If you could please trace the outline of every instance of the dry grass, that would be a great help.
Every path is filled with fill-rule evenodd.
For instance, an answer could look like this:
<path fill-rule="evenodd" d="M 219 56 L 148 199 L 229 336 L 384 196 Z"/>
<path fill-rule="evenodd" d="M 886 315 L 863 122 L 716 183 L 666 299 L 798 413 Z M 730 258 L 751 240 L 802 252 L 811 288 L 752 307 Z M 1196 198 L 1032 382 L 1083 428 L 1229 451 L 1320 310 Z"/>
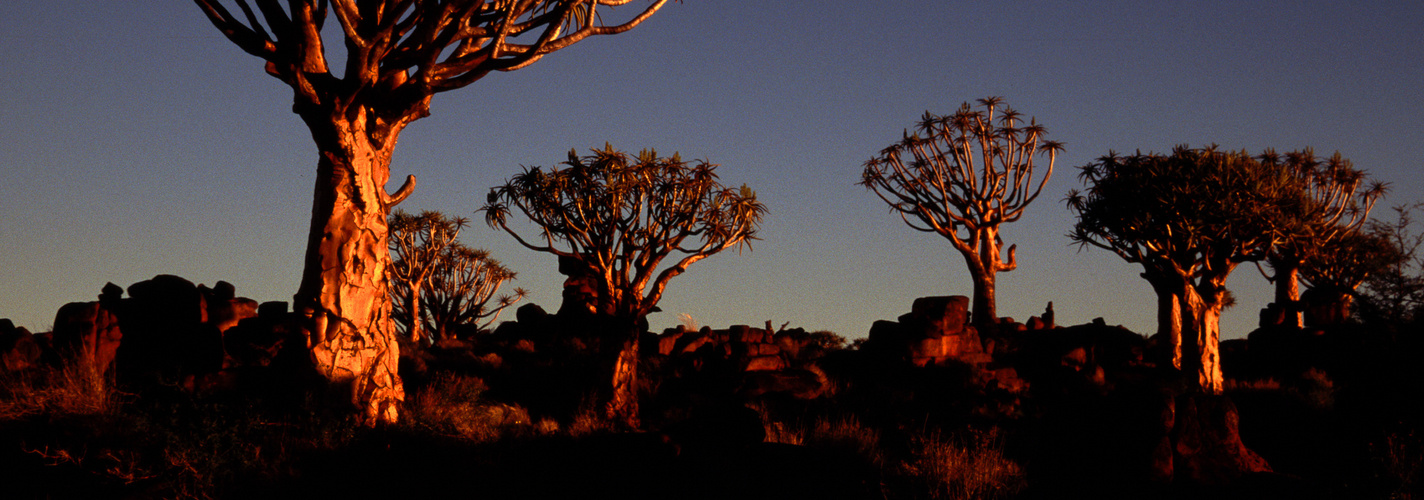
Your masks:
<path fill-rule="evenodd" d="M 1373 453 L 1383 469 L 1383 476 L 1391 482 L 1391 498 L 1406 499 L 1418 498 L 1415 495 L 1421 471 L 1424 471 L 1424 447 L 1412 431 L 1389 433 L 1382 442 L 1371 446 Z"/>
<path fill-rule="evenodd" d="M 1009 498 L 1026 488 L 1025 474 L 1021 466 L 1004 456 L 1002 440 L 996 430 L 986 431 L 971 431 L 961 440 L 946 439 L 937 432 L 921 433 L 911 437 L 911 457 L 898 465 L 896 472 L 922 485 L 932 499 L 966 499 Z"/>
<path fill-rule="evenodd" d="M 598 404 L 596 398 L 587 395 L 581 402 L 578 410 L 567 429 L 568 434 L 573 437 L 581 437 L 596 434 L 603 434 L 616 432 L 619 427 L 616 423 L 606 418 L 603 406 Z"/>
<path fill-rule="evenodd" d="M 818 418 L 812 427 L 806 433 L 804 439 L 805 445 L 817 448 L 834 449 L 852 452 L 874 465 L 883 465 L 885 461 L 880 445 L 880 432 L 873 428 L 865 426 L 853 414 L 837 418 Z"/>
<path fill-rule="evenodd" d="M 523 407 L 484 400 L 480 396 L 487 388 L 482 380 L 476 377 L 441 373 L 415 395 L 408 404 L 408 419 L 415 425 L 446 436 L 456 437 L 474 442 L 494 441 L 509 435 L 519 435 L 535 430 L 535 424 Z M 549 427 L 541 422 L 540 429 Z"/>
<path fill-rule="evenodd" d="M 26 373 L 0 374 L 0 420 L 13 420 L 35 415 L 63 416 L 100 415 L 113 413 L 118 407 L 120 394 L 113 387 L 112 380 L 87 363 L 74 363 L 61 368 L 37 370 Z"/>

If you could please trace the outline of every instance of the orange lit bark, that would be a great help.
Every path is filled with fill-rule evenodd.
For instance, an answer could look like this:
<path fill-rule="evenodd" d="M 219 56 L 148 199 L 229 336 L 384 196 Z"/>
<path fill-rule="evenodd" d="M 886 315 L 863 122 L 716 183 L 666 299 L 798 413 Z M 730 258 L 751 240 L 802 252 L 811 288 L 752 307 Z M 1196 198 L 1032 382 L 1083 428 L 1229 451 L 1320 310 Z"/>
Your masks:
<path fill-rule="evenodd" d="M 623 341 L 613 368 L 612 385 L 612 393 L 607 408 L 607 417 L 632 429 L 640 427 L 637 387 L 637 376 L 639 352 L 638 328 L 633 328 Z"/>
<path fill-rule="evenodd" d="M 1183 336 L 1185 352 L 1191 354 L 1183 356 L 1183 371 L 1189 374 L 1196 390 L 1209 394 L 1221 394 L 1224 388 L 1224 380 L 1220 364 L 1220 317 L 1224 304 L 1226 292 L 1224 285 L 1227 276 L 1234 265 L 1228 264 L 1224 273 L 1215 273 L 1201 279 L 1201 284 L 1186 287 L 1181 302 L 1185 322 Z"/>
<path fill-rule="evenodd" d="M 1300 328 L 1302 324 L 1302 311 L 1299 300 L 1300 295 L 1299 288 L 1299 265 L 1285 261 L 1276 261 L 1274 265 L 1276 272 L 1274 286 L 1274 300 L 1276 305 L 1284 310 L 1284 320 L 1281 326 Z"/>
<path fill-rule="evenodd" d="M 316 370 L 337 390 L 348 392 L 349 402 L 360 409 L 367 424 L 396 421 L 404 393 L 398 370 L 399 349 L 387 289 L 387 270 L 390 264 L 387 227 L 389 210 L 413 189 L 412 179 L 394 196 L 387 194 L 384 187 L 389 178 L 389 164 L 396 131 L 388 129 L 377 131 L 389 140 L 373 144 L 364 120 L 339 120 L 320 112 L 303 114 L 321 151 L 316 179 L 312 218 L 302 282 L 294 299 L 296 308 L 308 317 L 308 343 Z"/>

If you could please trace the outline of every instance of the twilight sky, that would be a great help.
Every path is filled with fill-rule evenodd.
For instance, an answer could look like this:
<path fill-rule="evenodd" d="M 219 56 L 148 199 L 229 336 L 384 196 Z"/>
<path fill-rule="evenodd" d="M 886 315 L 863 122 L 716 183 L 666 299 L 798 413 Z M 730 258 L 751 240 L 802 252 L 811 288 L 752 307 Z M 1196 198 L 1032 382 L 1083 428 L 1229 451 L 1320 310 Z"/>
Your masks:
<path fill-rule="evenodd" d="M 516 72 L 493 74 L 469 87 L 435 96 L 432 115 L 405 129 L 392 164 L 392 191 L 408 173 L 419 177 L 418 190 L 399 208 L 437 210 L 476 221 L 461 237 L 514 269 L 533 302 L 557 310 L 562 279 L 551 256 L 524 249 L 474 215 L 488 190 L 528 165 L 548 166 L 607 141 L 624 150 L 652 149 L 715 162 L 725 185 L 749 184 L 770 209 L 754 251 L 713 256 L 672 281 L 651 324 L 656 329 L 675 325 L 680 312 L 713 327 L 766 322 L 863 337 L 872 322 L 906 313 L 915 296 L 972 294 L 962 258 L 941 237 L 910 230 L 871 193 L 856 185 L 863 161 L 898 139 L 924 112 L 951 113 L 964 101 L 999 95 L 1067 146 L 1044 193 L 1019 222 L 1004 227 L 1004 240 L 1018 245 L 1019 269 L 999 276 L 999 313 L 1023 320 L 1053 301 L 1060 325 L 1101 318 L 1146 334 L 1155 330 L 1153 294 L 1137 268 L 1102 250 L 1078 251 L 1065 236 L 1074 221 L 1061 199 L 1078 184 L 1074 168 L 1112 150 L 1128 153 L 1216 143 L 1227 149 L 1337 151 L 1394 188 L 1375 214 L 1387 215 L 1389 206 L 1424 200 L 1424 3 L 1413 1 L 1354 2 L 1017 2 L 788 0 L 775 2 L 690 0 L 671 4 L 631 33 L 587 40 Z M 93 300 L 107 281 L 126 286 L 159 274 L 177 274 L 198 283 L 232 282 L 240 295 L 261 301 L 290 300 L 299 282 L 316 162 L 314 142 L 291 108 L 291 91 L 218 33 L 191 2 L 9 0 L 0 4 L 0 59 L 9 70 L 0 85 L 0 315 L 38 332 L 49 329 L 61 304 Z M 1228 282 L 1239 303 L 1222 318 L 1225 338 L 1246 335 L 1271 294 L 1254 266 L 1243 265 Z"/>

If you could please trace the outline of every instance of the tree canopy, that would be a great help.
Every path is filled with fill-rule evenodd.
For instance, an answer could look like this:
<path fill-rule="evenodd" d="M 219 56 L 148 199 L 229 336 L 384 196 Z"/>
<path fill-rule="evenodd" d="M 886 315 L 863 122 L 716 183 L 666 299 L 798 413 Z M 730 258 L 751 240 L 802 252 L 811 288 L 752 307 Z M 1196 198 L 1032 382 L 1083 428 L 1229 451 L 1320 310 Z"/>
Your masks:
<path fill-rule="evenodd" d="M 451 218 L 435 211 L 424 211 L 417 215 L 396 211 L 390 218 L 390 240 L 393 259 L 390 276 L 393 304 L 393 315 L 398 325 L 412 341 L 423 342 L 428 334 L 433 342 L 452 336 L 461 327 L 483 328 L 497 319 L 500 313 L 526 295 L 526 290 L 516 288 L 513 295 L 495 296 L 503 284 L 516 278 L 516 274 L 489 256 L 488 252 L 466 246 L 457 240 L 460 231 L 468 222 L 462 218 Z"/>
<path fill-rule="evenodd" d="M 1279 164 L 1264 163 L 1245 152 L 1220 151 L 1214 146 L 1198 149 L 1179 146 L 1169 155 L 1151 153 L 1120 156 L 1113 152 L 1079 168 L 1079 177 L 1087 186 L 1085 191 L 1071 191 L 1066 203 L 1079 217 L 1069 237 L 1082 247 L 1100 247 L 1144 268 L 1143 275 L 1159 294 L 1159 332 L 1170 336 L 1174 348 L 1173 365 L 1197 371 L 1198 386 L 1208 392 L 1221 392 L 1222 384 L 1218 352 L 1220 312 L 1230 301 L 1224 282 L 1239 263 L 1263 260 L 1271 249 L 1298 228 L 1289 222 L 1310 203 L 1302 178 L 1292 175 Z M 1184 358 L 1183 349 L 1194 354 Z"/>
<path fill-rule="evenodd" d="M 655 150 L 644 150 L 634 156 L 606 146 L 584 157 L 571 150 L 564 168 L 527 168 L 504 185 L 492 188 L 482 209 L 490 226 L 506 231 L 527 248 L 580 261 L 601 278 L 598 312 L 612 317 L 639 318 L 653 310 L 670 279 L 686 271 L 691 264 L 729 248 L 751 245 L 766 209 L 750 188 L 729 189 L 719 184 L 715 165 L 702 161 L 685 162 L 678 154 L 668 158 L 658 157 Z M 540 228 L 538 237 L 526 238 L 508 224 L 509 214 L 516 210 Z M 664 260 L 675 253 L 679 258 L 668 267 L 660 267 Z"/>
<path fill-rule="evenodd" d="M 926 112 L 912 135 L 908 130 L 901 141 L 888 147 L 865 163 L 860 184 L 871 190 L 916 231 L 939 233 L 964 256 L 975 284 L 973 318 L 981 326 L 995 321 L 994 275 L 1016 269 L 1016 245 L 1009 245 L 1007 261 L 1001 253 L 1000 225 L 1020 220 L 1026 207 L 1038 197 L 1053 171 L 1057 153 L 1063 149 L 1063 144 L 1043 139 L 1047 131 L 1032 118 L 1026 125 L 1020 115 L 996 96 L 978 100 L 983 109 L 973 109 L 966 101 L 955 114 L 941 116 Z M 1036 156 L 1048 155 L 1047 167 L 1035 163 Z M 1036 170 L 1042 167 L 1042 176 L 1035 181 Z"/>

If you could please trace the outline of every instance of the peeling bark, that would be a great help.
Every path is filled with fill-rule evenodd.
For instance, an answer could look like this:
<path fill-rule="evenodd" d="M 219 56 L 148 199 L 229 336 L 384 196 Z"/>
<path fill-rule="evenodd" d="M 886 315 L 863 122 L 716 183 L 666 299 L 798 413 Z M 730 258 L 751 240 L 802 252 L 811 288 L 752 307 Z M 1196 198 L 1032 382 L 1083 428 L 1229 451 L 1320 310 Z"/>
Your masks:
<path fill-rule="evenodd" d="M 405 393 L 398 372 L 399 350 L 385 275 L 390 264 L 386 222 L 393 198 L 385 193 L 394 138 L 384 143 L 390 146 L 377 149 L 368 139 L 363 124 L 331 120 L 329 116 L 308 120 L 321 151 L 314 196 L 313 212 L 302 282 L 295 299 L 296 308 L 308 317 L 309 346 L 316 370 L 337 390 L 349 391 L 350 403 L 361 410 L 366 424 L 395 422 Z M 317 133 L 325 128 L 330 134 Z"/>
<path fill-rule="evenodd" d="M 1217 281 L 1224 283 L 1225 276 L 1204 280 L 1204 285 L 1187 286 L 1181 301 L 1183 314 L 1186 320 L 1183 335 L 1184 345 L 1183 350 L 1192 354 L 1183 358 L 1183 372 L 1189 374 L 1196 390 L 1208 394 L 1221 394 L 1224 389 L 1224 380 L 1220 364 L 1220 318 L 1226 291 Z"/>

